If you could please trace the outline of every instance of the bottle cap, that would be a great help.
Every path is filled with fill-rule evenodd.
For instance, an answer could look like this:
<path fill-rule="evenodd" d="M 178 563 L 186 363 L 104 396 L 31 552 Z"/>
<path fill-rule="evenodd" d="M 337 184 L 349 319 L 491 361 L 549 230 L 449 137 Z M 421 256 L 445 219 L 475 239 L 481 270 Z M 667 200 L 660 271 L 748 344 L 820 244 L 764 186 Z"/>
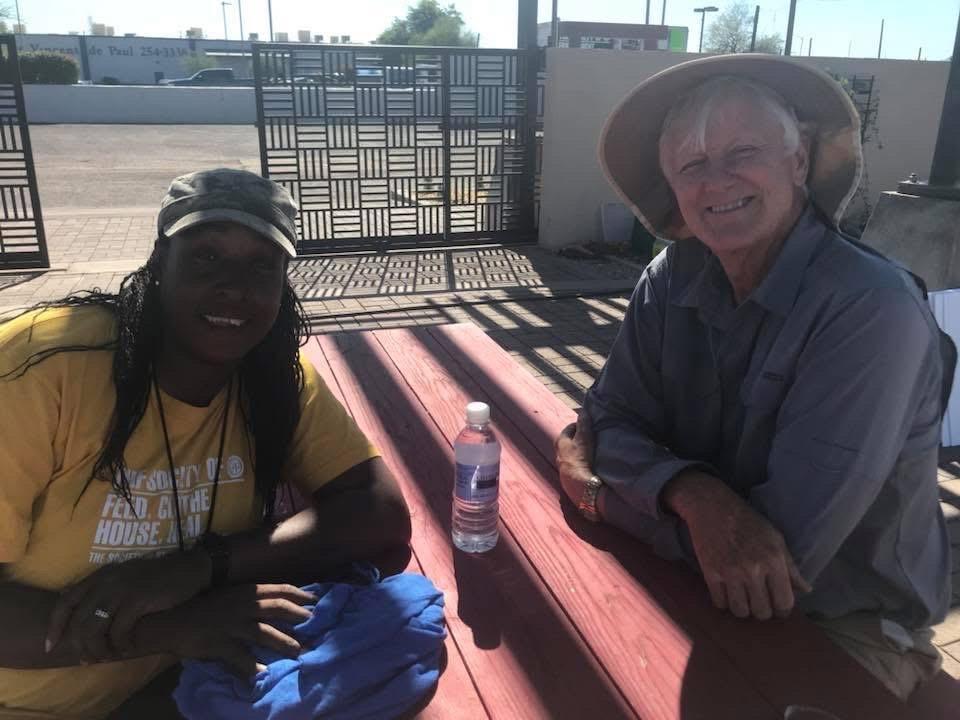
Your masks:
<path fill-rule="evenodd" d="M 466 419 L 469 424 L 479 425 L 488 423 L 490 418 L 490 408 L 486 403 L 480 402 L 472 402 L 467 405 L 466 412 Z"/>

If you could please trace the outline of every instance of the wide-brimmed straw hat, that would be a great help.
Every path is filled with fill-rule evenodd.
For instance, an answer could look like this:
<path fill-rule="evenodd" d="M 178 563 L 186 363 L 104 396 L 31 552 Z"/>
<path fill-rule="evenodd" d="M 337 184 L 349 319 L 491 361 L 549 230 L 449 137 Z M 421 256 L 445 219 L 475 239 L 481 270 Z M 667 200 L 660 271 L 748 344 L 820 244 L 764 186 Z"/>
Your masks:
<path fill-rule="evenodd" d="M 680 97 L 709 79 L 720 76 L 737 76 L 766 85 L 781 95 L 794 109 L 798 118 L 811 133 L 810 167 L 807 184 L 811 200 L 836 226 L 858 186 L 862 170 L 859 115 L 850 98 L 837 81 L 822 71 L 782 57 L 758 54 L 716 56 L 684 62 L 654 75 L 633 89 L 611 113 L 602 132 L 598 151 L 601 165 L 609 181 L 633 212 L 655 236 L 673 240 L 689 235 L 660 166 L 658 144 L 664 119 L 672 106 Z"/>

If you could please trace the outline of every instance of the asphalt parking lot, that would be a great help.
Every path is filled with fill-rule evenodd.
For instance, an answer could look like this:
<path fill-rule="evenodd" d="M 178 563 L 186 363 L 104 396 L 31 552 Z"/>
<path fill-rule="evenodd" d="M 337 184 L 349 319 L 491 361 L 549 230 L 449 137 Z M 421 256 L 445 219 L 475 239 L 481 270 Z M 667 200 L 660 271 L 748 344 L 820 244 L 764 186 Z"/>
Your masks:
<path fill-rule="evenodd" d="M 32 125 L 30 131 L 43 211 L 54 215 L 72 211 L 155 211 L 171 178 L 198 169 L 216 167 L 242 168 L 258 172 L 260 167 L 257 131 L 253 125 L 75 125 Z"/>

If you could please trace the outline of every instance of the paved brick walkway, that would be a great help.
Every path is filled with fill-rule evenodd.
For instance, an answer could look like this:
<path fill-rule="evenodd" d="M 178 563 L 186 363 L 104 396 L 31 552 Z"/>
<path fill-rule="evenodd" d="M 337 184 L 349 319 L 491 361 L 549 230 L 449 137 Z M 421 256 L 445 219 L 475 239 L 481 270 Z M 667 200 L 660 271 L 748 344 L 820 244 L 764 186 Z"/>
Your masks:
<path fill-rule="evenodd" d="M 303 297 L 315 333 L 459 322 L 475 322 L 570 407 L 579 407 L 585 389 L 592 384 L 616 335 L 639 269 L 606 259 L 576 260 L 561 258 L 535 247 L 522 247 L 312 258 L 297 262 L 291 278 Z M 0 274 L 0 313 L 92 287 L 115 291 L 125 274 L 139 266 L 148 256 L 154 239 L 153 214 L 114 216 L 79 211 L 68 216 L 53 215 L 46 220 L 52 272 Z M 954 551 L 954 604 L 960 604 L 960 464 L 949 464 L 940 469 L 942 506 L 949 522 Z M 960 605 L 935 629 L 935 641 L 944 652 L 944 667 L 952 676 L 960 678 Z"/>

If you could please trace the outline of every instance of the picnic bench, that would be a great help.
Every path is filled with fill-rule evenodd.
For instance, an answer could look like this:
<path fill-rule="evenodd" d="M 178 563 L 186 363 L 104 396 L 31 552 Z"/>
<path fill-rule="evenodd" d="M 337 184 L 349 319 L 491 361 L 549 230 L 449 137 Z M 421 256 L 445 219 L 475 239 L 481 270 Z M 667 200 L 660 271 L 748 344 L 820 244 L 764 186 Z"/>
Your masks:
<path fill-rule="evenodd" d="M 401 485 L 413 518 L 412 553 L 407 570 L 425 574 L 445 593 L 447 622 L 446 665 L 435 693 L 418 717 L 429 719 L 530 718 L 589 719 L 782 719 L 792 706 L 812 706 L 842 718 L 960 718 L 960 690 L 944 672 L 905 705 L 824 636 L 817 626 L 798 614 L 785 621 L 745 622 L 713 608 L 703 582 L 684 566 L 660 560 L 639 543 L 611 527 L 588 524 L 562 496 L 554 463 L 553 439 L 575 415 L 476 326 L 465 324 L 313 336 L 304 350 L 337 397 L 376 444 Z M 450 537 L 453 466 L 452 442 L 463 424 L 463 409 L 471 399 L 490 403 L 494 426 L 502 442 L 500 541 L 494 550 L 475 557 L 454 549 Z"/>

